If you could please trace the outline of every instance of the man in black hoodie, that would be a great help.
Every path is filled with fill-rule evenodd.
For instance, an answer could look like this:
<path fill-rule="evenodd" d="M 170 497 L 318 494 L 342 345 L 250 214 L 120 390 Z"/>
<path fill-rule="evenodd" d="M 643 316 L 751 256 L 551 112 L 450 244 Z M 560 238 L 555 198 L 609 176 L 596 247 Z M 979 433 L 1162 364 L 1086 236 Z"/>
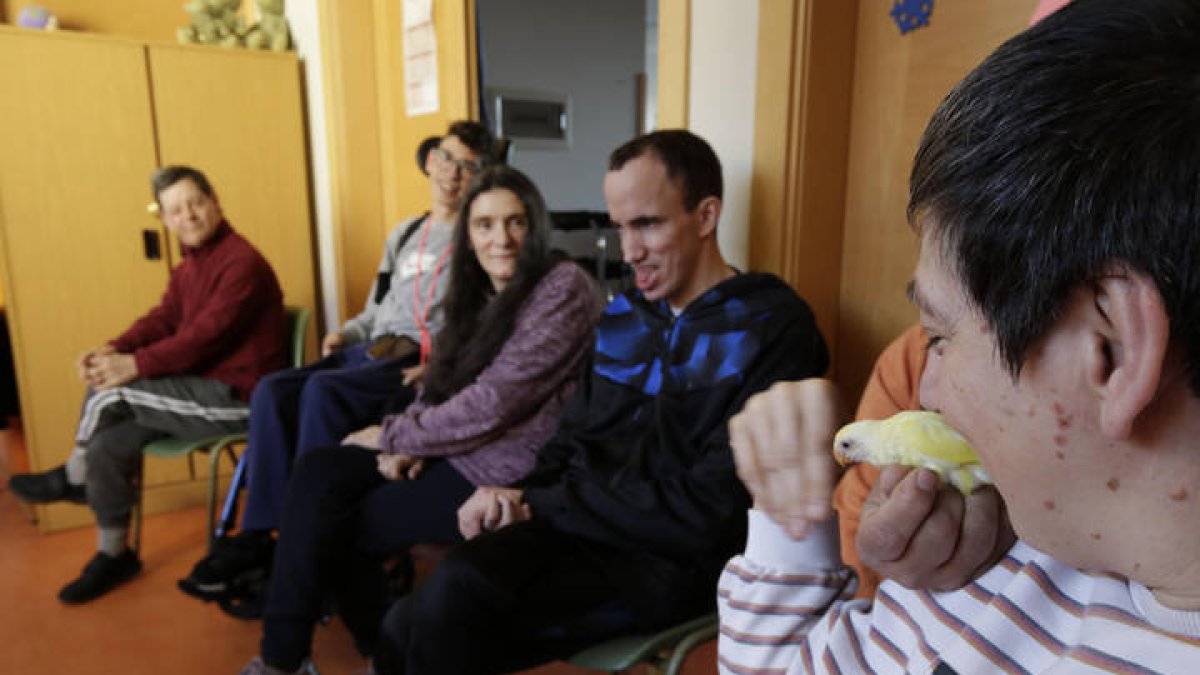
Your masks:
<path fill-rule="evenodd" d="M 661 628 L 715 609 L 715 583 L 724 561 L 744 543 L 748 495 L 736 476 L 726 424 L 750 396 L 777 381 L 817 376 L 825 371 L 829 358 L 809 308 L 786 284 L 774 276 L 739 272 L 724 261 L 715 236 L 723 202 L 720 160 L 705 141 L 687 131 L 659 131 L 636 138 L 612 153 L 604 190 L 612 220 L 618 226 L 624 259 L 633 269 L 637 289 L 614 299 L 598 326 L 593 365 L 565 412 L 556 435 L 541 449 L 535 471 L 511 488 L 480 488 L 459 512 L 461 532 L 468 541 L 454 548 L 426 582 L 389 612 L 375 661 L 379 674 L 476 673 L 511 671 L 564 656 L 584 646 L 621 633 Z"/>

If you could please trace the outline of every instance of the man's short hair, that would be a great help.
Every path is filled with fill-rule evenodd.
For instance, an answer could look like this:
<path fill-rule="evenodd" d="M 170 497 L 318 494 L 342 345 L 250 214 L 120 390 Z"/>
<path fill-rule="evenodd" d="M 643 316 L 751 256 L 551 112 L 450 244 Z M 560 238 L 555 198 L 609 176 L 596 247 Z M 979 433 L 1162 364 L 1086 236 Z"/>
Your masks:
<path fill-rule="evenodd" d="M 1018 376 L 1029 349 L 1058 321 L 1070 292 L 1115 266 L 1138 271 L 1153 279 L 1166 307 L 1173 343 L 1184 349 L 1193 392 L 1200 396 L 1200 156 L 1200 3 L 1193 0 L 1076 0 L 1030 29 L 1008 41 L 976 68 L 944 99 L 924 133 L 911 173 L 909 220 L 941 253 L 995 334 L 999 352 L 1013 376 Z"/>
<path fill-rule="evenodd" d="M 156 170 L 151 177 L 151 183 L 153 194 L 157 203 L 161 206 L 160 196 L 162 192 L 184 179 L 190 180 L 205 194 L 211 197 L 215 194 L 210 182 L 202 172 L 194 168 L 183 165 L 170 165 Z"/>
<path fill-rule="evenodd" d="M 427 167 L 428 157 L 433 148 L 438 147 L 442 139 L 440 136 L 428 136 L 418 146 L 416 153 L 417 164 L 422 173 L 428 175 Z"/>
<path fill-rule="evenodd" d="M 608 171 L 619 171 L 627 162 L 647 154 L 653 154 L 664 164 L 669 178 L 679 183 L 682 189 L 685 209 L 693 211 L 702 200 L 711 196 L 723 198 L 723 181 L 720 161 L 710 145 L 702 138 L 686 130 L 661 130 L 641 135 L 617 148 L 610 154 Z"/>
<path fill-rule="evenodd" d="M 486 166 L 494 161 L 493 150 L 493 137 L 486 127 L 478 122 L 466 120 L 461 120 L 450 124 L 446 136 L 454 136 L 477 155 Z"/>

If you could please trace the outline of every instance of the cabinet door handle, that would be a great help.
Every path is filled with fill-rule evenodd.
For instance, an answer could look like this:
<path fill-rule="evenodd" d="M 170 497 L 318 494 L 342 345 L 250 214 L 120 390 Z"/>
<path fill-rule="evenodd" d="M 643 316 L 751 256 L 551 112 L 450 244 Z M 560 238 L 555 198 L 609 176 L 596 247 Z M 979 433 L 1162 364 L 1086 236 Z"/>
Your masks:
<path fill-rule="evenodd" d="M 142 232 L 144 255 L 147 260 L 160 260 L 162 256 L 159 236 L 158 232 L 152 229 L 144 229 Z"/>

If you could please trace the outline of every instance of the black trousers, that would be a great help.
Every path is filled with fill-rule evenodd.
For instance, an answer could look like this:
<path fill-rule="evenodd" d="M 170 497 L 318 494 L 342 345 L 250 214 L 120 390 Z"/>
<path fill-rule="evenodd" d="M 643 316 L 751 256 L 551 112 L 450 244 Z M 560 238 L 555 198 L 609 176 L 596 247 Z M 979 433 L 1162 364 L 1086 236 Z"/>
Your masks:
<path fill-rule="evenodd" d="M 534 519 L 483 535 L 455 547 L 421 586 L 387 612 L 374 664 L 379 675 L 431 675 L 511 672 L 561 658 L 608 637 L 639 630 L 662 628 L 699 614 L 702 608 L 715 604 L 715 583 L 695 583 L 689 574 L 675 575 L 683 584 L 661 576 L 665 567 L 647 558 L 562 533 L 546 523 Z M 629 594 L 640 587 L 654 611 L 646 611 Z"/>
<path fill-rule="evenodd" d="M 332 597 L 339 614 L 354 636 L 358 649 L 367 656 L 373 653 L 389 597 L 381 565 L 383 555 L 406 551 L 414 543 L 427 542 L 450 543 L 461 541 L 457 526 L 457 509 L 476 489 L 447 461 L 431 461 L 415 480 L 389 481 L 378 474 L 375 451 L 353 446 L 318 448 L 301 456 L 288 483 L 265 610 L 261 654 L 268 664 L 294 671 L 310 653 L 312 635 L 327 597 Z"/>

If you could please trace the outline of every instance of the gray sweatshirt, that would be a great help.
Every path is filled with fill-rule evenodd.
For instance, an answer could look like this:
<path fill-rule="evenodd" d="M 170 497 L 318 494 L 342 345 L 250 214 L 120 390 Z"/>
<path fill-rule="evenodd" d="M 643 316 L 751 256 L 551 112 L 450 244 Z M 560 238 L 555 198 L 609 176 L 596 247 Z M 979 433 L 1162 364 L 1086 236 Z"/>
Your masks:
<path fill-rule="evenodd" d="M 347 345 L 386 335 L 404 335 L 420 343 L 420 333 L 414 300 L 414 285 L 419 282 L 417 303 L 426 314 L 430 335 L 436 335 L 442 324 L 441 312 L 437 308 L 449 282 L 449 248 L 453 240 L 454 222 L 434 222 L 429 218 L 417 229 L 399 251 L 399 243 L 404 233 L 417 217 L 403 222 L 393 230 L 387 239 L 378 271 L 389 279 L 387 292 L 381 300 L 376 302 L 379 278 L 373 283 L 364 309 L 360 314 L 346 322 L 342 329 Z M 436 275 L 436 287 L 431 288 L 435 280 L 435 270 L 440 259 L 443 264 L 440 274 Z"/>

